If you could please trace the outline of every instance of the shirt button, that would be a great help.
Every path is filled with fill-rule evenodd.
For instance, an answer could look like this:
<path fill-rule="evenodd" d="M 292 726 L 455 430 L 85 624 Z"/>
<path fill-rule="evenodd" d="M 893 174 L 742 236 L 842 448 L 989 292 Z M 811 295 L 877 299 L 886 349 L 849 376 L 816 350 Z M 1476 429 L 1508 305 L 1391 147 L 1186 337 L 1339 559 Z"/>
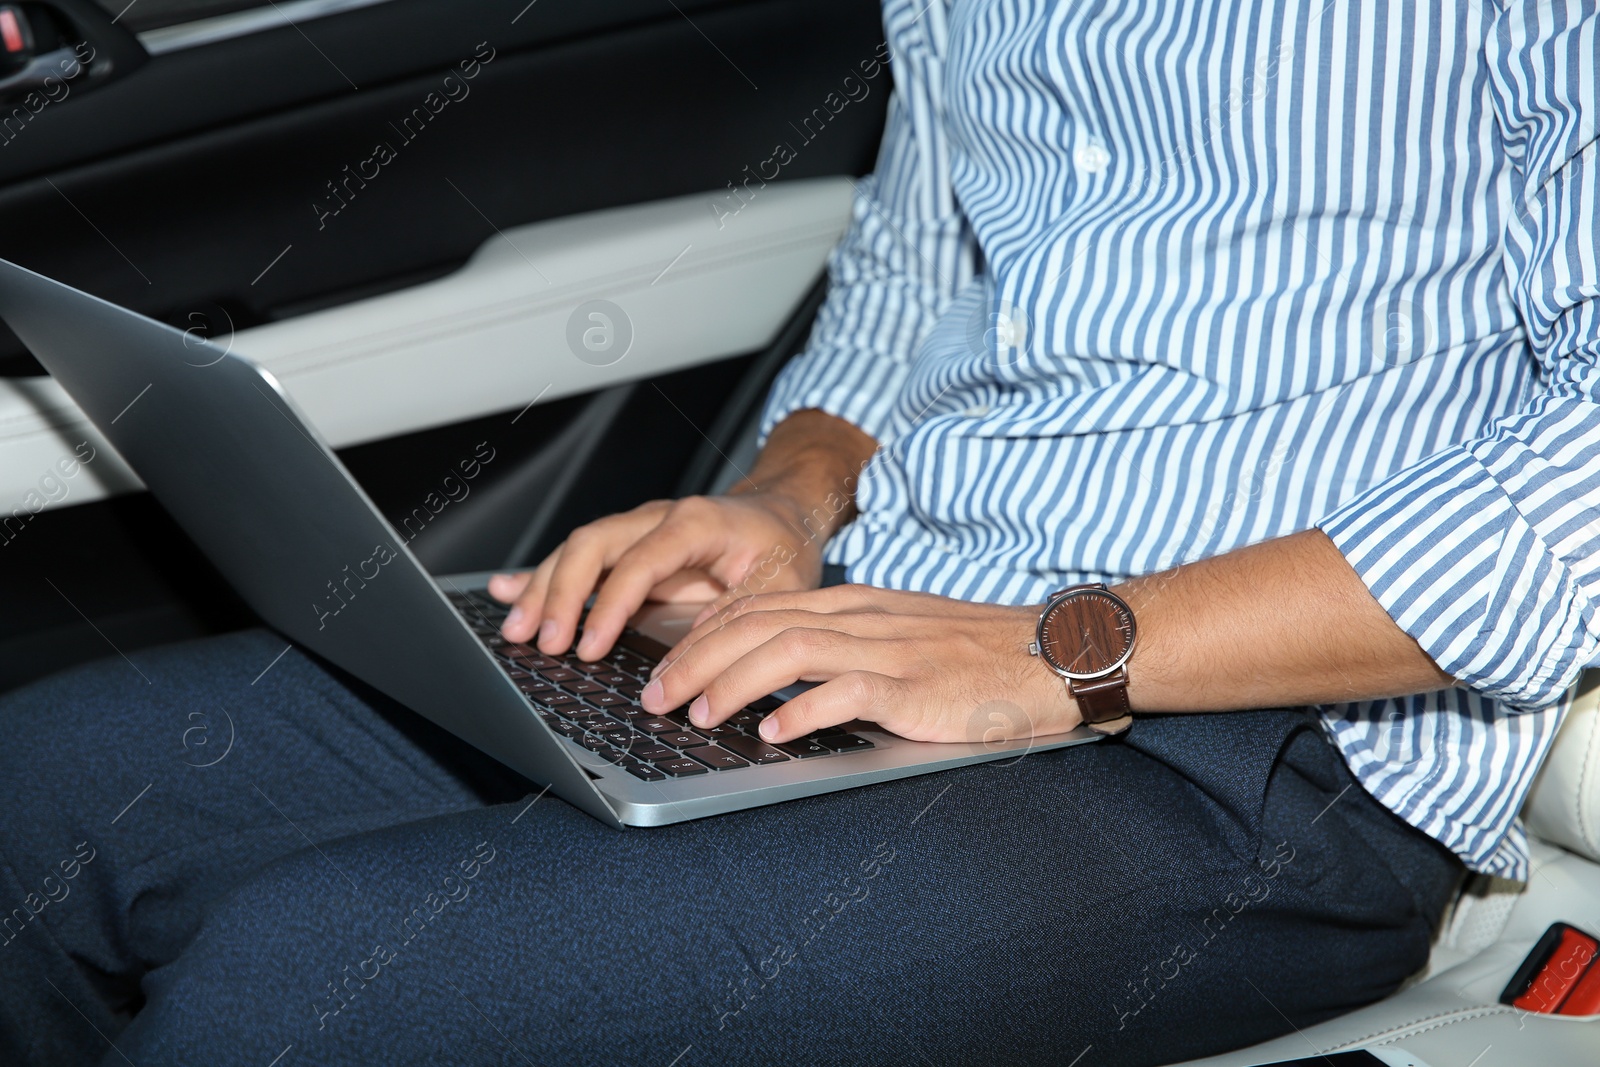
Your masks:
<path fill-rule="evenodd" d="M 1089 143 L 1078 148 L 1075 154 L 1075 161 L 1078 168 L 1091 175 L 1100 173 L 1108 167 L 1112 157 L 1109 152 L 1103 145 L 1096 143 Z"/>
<path fill-rule="evenodd" d="M 964 414 L 970 417 L 983 417 L 990 413 L 990 406 L 986 404 L 976 404 L 968 407 L 964 410 Z"/>

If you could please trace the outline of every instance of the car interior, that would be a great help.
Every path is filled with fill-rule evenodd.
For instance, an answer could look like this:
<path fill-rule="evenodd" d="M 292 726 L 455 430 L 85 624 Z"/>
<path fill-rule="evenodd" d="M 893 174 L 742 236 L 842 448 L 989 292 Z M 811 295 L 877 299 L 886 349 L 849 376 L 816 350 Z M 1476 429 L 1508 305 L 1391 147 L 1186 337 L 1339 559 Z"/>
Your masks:
<path fill-rule="evenodd" d="M 892 80 L 875 0 L 535 0 L 526 5 L 477 0 L 33 0 L 0 6 L 0 257 L 254 358 L 276 377 L 432 573 L 503 570 L 538 561 L 575 525 L 652 499 L 724 490 L 751 464 L 762 398 L 779 369 L 802 345 L 825 288 L 824 259 L 849 222 L 855 180 L 872 168 Z M 0 691 L 104 655 L 253 626 L 254 617 L 15 336 L 0 328 Z M 1554 922 L 1600 933 L 1600 674 L 1588 675 L 1524 812 L 1535 864 L 1526 884 L 1472 876 L 1447 914 L 1427 968 L 1386 1000 L 1256 1047 L 1200 1061 L 1215 1067 L 1319 1061 L 1370 1049 L 1369 1062 L 1436 1067 L 1588 1063 L 1600 1059 L 1600 1019 L 1501 1003 L 1504 990 Z"/>

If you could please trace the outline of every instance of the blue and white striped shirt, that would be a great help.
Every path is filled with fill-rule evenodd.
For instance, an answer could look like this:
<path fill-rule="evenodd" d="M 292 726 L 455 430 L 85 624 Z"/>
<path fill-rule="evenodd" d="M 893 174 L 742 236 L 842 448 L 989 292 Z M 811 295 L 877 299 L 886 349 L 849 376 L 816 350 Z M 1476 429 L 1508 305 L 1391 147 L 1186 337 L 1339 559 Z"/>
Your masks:
<path fill-rule="evenodd" d="M 821 408 L 861 426 L 884 446 L 859 485 L 860 517 L 828 547 L 853 580 L 991 602 L 1038 602 L 1067 583 L 1122 580 L 1316 525 L 1331 537 L 1390 614 L 1464 687 L 1410 698 L 1322 707 L 1325 728 L 1371 794 L 1481 871 L 1525 879 L 1528 850 L 1515 815 L 1564 715 L 1569 687 L 1600 646 L 1600 281 L 1596 205 L 1600 200 L 1600 19 L 1593 0 L 1328 0 L 1109 0 L 1105 2 L 885 0 L 885 22 L 896 85 L 876 174 L 860 183 L 851 228 L 830 261 L 831 290 L 806 351 L 786 368 L 768 401 L 766 428 L 800 408 Z"/>

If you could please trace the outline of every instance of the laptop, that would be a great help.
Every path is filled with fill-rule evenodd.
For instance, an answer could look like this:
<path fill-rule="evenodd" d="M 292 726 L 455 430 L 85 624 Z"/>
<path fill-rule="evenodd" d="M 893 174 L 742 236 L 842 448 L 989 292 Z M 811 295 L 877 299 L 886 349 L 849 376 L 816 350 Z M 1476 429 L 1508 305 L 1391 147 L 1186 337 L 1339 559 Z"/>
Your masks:
<path fill-rule="evenodd" d="M 1095 740 L 1088 729 L 1033 740 L 938 743 L 908 741 L 859 721 L 776 747 L 760 740 L 755 726 L 787 693 L 762 699 L 713 730 L 692 727 L 683 709 L 658 717 L 636 703 L 652 664 L 684 634 L 697 609 L 692 605 L 652 605 L 637 615 L 613 652 L 595 664 L 506 642 L 498 631 L 505 609 L 484 591 L 489 574 L 431 576 L 270 373 L 243 356 L 0 259 L 0 315 L 91 420 L 238 593 L 268 625 L 612 827 L 661 825 Z"/>

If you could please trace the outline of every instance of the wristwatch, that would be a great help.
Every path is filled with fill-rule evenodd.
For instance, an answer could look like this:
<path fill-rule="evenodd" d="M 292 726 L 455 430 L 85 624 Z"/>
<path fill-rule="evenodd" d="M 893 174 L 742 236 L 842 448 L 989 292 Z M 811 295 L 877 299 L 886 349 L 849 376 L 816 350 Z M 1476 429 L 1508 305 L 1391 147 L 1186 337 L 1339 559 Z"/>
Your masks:
<path fill-rule="evenodd" d="M 1063 680 L 1080 710 L 1085 724 L 1098 733 L 1109 735 L 1126 731 L 1133 721 L 1128 699 L 1126 664 L 1135 646 L 1136 628 L 1133 612 L 1127 603 L 1101 583 L 1073 587 L 1052 593 L 1038 620 L 1035 640 L 1030 646 L 1030 654 L 1040 657 Z"/>

